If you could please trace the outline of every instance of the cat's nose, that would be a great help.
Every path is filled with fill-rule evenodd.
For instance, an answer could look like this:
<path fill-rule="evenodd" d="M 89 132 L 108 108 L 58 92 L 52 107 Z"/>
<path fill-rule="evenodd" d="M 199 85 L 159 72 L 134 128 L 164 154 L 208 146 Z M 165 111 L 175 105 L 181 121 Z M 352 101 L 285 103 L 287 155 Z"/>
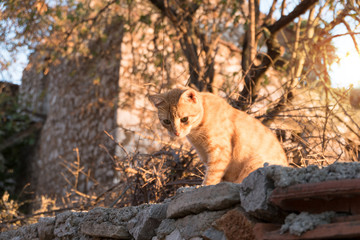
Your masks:
<path fill-rule="evenodd" d="M 174 132 L 175 135 L 178 136 L 181 134 L 178 132 Z"/>

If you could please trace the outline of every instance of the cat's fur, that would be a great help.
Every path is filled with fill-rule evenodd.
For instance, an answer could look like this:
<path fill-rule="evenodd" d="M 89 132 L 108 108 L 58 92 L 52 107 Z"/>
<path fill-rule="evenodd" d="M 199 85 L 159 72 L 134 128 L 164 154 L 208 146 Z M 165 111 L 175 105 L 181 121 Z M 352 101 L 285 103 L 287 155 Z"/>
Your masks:
<path fill-rule="evenodd" d="M 280 165 L 288 165 L 284 151 L 274 134 L 258 120 L 253 118 L 247 114 L 232 107 L 222 98 L 210 93 L 201 93 L 191 89 L 174 89 L 168 92 L 149 96 L 149 100 L 158 108 L 158 116 L 162 125 L 167 129 L 170 135 L 180 137 L 186 137 L 195 148 L 201 160 L 206 164 L 207 168 L 206 175 L 203 184 L 208 185 L 216 184 L 222 181 L 236 182 L 239 183 L 251 172 L 259 167 L 263 167 L 264 163 Z"/>

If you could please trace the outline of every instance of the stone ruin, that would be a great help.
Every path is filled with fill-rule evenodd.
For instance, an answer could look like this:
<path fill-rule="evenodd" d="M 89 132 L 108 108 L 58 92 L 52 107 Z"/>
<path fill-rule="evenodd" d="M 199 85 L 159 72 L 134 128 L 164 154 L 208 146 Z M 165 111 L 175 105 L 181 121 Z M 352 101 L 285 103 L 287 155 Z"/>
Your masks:
<path fill-rule="evenodd" d="M 286 212 L 269 203 L 269 197 L 275 188 L 283 188 L 293 185 L 347 179 L 360 179 L 360 163 L 352 163 L 336 163 L 327 167 L 321 168 L 314 166 L 299 169 L 277 166 L 267 166 L 259 169 L 250 174 L 241 184 L 223 182 L 216 185 L 198 187 L 180 188 L 175 196 L 160 203 L 126 207 L 119 209 L 98 207 L 86 212 L 69 211 L 60 213 L 55 217 L 43 218 L 37 223 L 6 232 L 0 234 L 0 239 L 14 240 L 21 239 L 100 239 L 173 240 L 191 239 L 195 240 L 206 239 L 211 240 L 234 239 L 255 239 L 252 231 L 254 222 L 269 222 L 283 224 L 280 231 L 299 235 L 314 228 L 318 225 L 328 223 L 338 214 L 334 212 L 325 212 L 321 214 L 313 214 L 303 213 L 297 214 Z"/>
<path fill-rule="evenodd" d="M 217 185 L 194 188 L 188 188 L 180 189 L 175 197 L 158 204 L 147 204 L 131 207 L 125 207 L 120 209 L 110 208 L 95 208 L 87 212 L 81 212 L 69 211 L 61 213 L 52 218 L 42 218 L 38 223 L 22 227 L 17 230 L 7 232 L 0 234 L 0 239 L 104 239 L 185 239 L 226 239 L 228 234 L 233 234 L 231 227 L 237 217 L 239 222 L 244 221 L 240 204 L 240 197 L 241 185 L 223 182 Z"/>

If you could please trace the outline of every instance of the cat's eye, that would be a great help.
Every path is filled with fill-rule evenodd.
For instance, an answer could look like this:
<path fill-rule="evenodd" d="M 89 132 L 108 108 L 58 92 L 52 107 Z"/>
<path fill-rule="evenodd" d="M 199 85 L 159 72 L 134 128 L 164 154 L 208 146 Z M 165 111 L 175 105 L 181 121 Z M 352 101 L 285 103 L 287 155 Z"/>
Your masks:
<path fill-rule="evenodd" d="M 186 123 L 188 121 L 188 117 L 184 117 L 179 120 L 183 123 Z"/>
<path fill-rule="evenodd" d="M 171 124 L 171 121 L 167 119 L 165 119 L 164 118 L 163 123 L 167 125 Z"/>

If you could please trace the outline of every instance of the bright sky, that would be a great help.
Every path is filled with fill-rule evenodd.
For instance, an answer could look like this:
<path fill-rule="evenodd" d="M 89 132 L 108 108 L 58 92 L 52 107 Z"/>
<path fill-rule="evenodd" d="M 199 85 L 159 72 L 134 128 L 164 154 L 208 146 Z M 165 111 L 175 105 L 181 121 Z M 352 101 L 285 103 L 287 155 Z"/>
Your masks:
<path fill-rule="evenodd" d="M 354 45 L 350 37 L 346 36 L 347 37 L 340 37 L 333 40 L 334 43 L 337 48 L 337 53 L 341 60 L 340 60 L 339 64 L 335 63 L 331 66 L 331 70 L 329 71 L 332 83 L 332 87 L 343 87 L 348 88 L 352 83 L 354 87 L 360 88 L 360 57 L 357 53 L 355 49 Z M 28 60 L 28 53 L 25 51 L 17 54 L 18 59 L 10 67 L 8 71 L 1 72 L 0 76 L 0 80 L 4 80 L 13 82 L 17 84 L 21 84 L 22 70 L 26 67 Z"/>
<path fill-rule="evenodd" d="M 331 66 L 331 70 L 329 72 L 331 79 L 332 87 L 336 87 L 341 88 L 343 87 L 348 88 L 351 84 L 355 87 L 360 88 L 360 56 L 357 52 L 351 39 L 349 36 L 340 37 L 333 40 L 334 43 L 337 48 L 337 53 L 341 60 L 340 60 L 339 64 L 335 63 Z M 0 76 L 0 80 L 10 81 L 17 84 L 21 84 L 22 71 L 26 66 L 28 62 L 28 55 L 27 51 L 18 53 L 17 57 L 17 61 L 10 66 L 8 71 L 1 72 Z"/>
<path fill-rule="evenodd" d="M 337 39 L 333 42 L 337 48 L 337 54 L 341 60 L 340 60 L 339 64 L 335 62 L 331 67 L 331 69 L 329 73 L 331 78 L 332 87 L 337 87 L 341 88 L 343 87 L 348 88 L 351 84 L 355 87 L 360 88 L 360 56 L 357 52 L 355 48 L 354 44 L 350 36 L 345 36 Z M 359 46 L 360 48 L 360 41 L 358 41 Z"/>
<path fill-rule="evenodd" d="M 0 80 L 2 80 L 9 81 L 14 83 L 19 84 L 21 83 L 22 73 L 23 70 L 26 66 L 28 62 L 28 58 L 29 52 L 24 49 L 24 50 L 19 52 L 16 56 L 16 62 L 13 62 L 10 66 L 7 71 L 0 72 Z M 10 56 L 5 55 L 9 58 L 10 60 Z M 1 54 L 7 54 L 5 52 Z M 0 50 L 1 52 L 1 47 Z"/>

